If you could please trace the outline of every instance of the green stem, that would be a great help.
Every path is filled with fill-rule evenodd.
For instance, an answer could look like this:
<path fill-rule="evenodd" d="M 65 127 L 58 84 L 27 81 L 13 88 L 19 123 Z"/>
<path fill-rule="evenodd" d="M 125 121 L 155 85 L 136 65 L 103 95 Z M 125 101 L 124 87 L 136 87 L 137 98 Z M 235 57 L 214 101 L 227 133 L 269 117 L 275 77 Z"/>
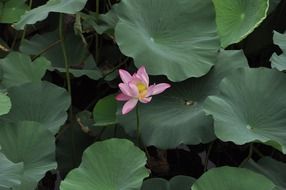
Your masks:
<path fill-rule="evenodd" d="M 249 147 L 249 151 L 248 155 L 243 161 L 240 165 L 239 167 L 243 167 L 248 161 L 249 160 L 251 159 L 253 152 L 253 144 L 251 143 Z"/>
<path fill-rule="evenodd" d="M 112 5 L 111 1 L 110 0 L 106 1 L 109 2 L 107 4 L 109 5 L 109 9 L 111 9 Z"/>
<path fill-rule="evenodd" d="M 100 12 L 99 14 L 99 8 L 100 2 L 99 1 L 101 0 L 96 0 L 96 19 L 100 18 L 99 17 Z"/>
<path fill-rule="evenodd" d="M 258 155 L 261 157 L 265 157 L 264 156 L 259 150 L 260 149 L 257 149 L 254 145 L 253 147 L 253 151 Z"/>
<path fill-rule="evenodd" d="M 136 108 L 136 119 L 137 123 L 136 121 L 137 126 L 136 124 L 137 128 L 136 127 L 137 135 L 137 141 L 139 147 L 140 144 L 140 134 L 141 136 L 140 132 L 141 134 L 140 128 L 140 124 L 139 109 L 139 105 L 137 105 Z"/>
<path fill-rule="evenodd" d="M 116 138 L 117 134 L 117 129 L 118 127 L 115 123 L 114 130 L 114 136 L 113 134 L 114 138 Z"/>
<path fill-rule="evenodd" d="M 104 74 L 102 78 L 104 78 L 111 74 L 119 68 L 124 65 L 128 62 L 129 58 L 127 58 L 121 62 L 110 71 L 108 73 Z"/>
<path fill-rule="evenodd" d="M 13 39 L 12 45 L 11 45 L 10 49 L 13 50 L 14 50 L 14 49 L 16 45 L 17 40 L 18 38 L 19 32 L 17 31 Z"/>
<path fill-rule="evenodd" d="M 215 141 L 211 142 L 211 143 L 208 148 L 205 160 L 204 171 L 205 173 L 207 171 L 208 167 L 208 162 L 211 151 Z"/>
<path fill-rule="evenodd" d="M 104 133 L 107 128 L 108 127 L 102 127 L 102 128 L 99 133 L 98 133 L 96 138 L 95 141 L 95 142 L 101 139 L 102 134 Z"/>
<path fill-rule="evenodd" d="M 61 47 L 63 55 L 65 68 L 65 73 L 66 77 L 67 87 L 69 93 L 71 96 L 71 82 L 70 77 L 69 66 L 67 54 L 64 41 L 66 39 L 64 39 L 63 22 L 63 14 L 60 14 L 59 27 L 59 36 L 61 44 Z"/>
<path fill-rule="evenodd" d="M 71 82 L 69 69 L 69 65 L 68 61 L 67 52 L 65 46 L 64 30 L 63 29 L 64 27 L 63 22 L 64 18 L 64 14 L 60 14 L 59 23 L 59 37 L 64 60 L 65 69 L 65 73 L 67 85 L 68 92 L 72 98 L 71 87 Z M 75 144 L 75 133 L 73 125 L 72 112 L 72 105 L 69 110 L 69 120 L 71 121 L 69 126 L 71 127 L 71 139 L 72 153 L 71 157 L 73 165 L 76 166 L 76 162 L 75 157 L 76 153 Z"/>
<path fill-rule="evenodd" d="M 96 60 L 96 64 L 99 65 L 99 54 L 100 56 L 99 51 L 99 34 L 96 33 L 96 53 L 95 51 L 96 55 L 95 56 Z M 100 4 L 99 1 L 101 0 L 96 0 L 96 19 L 98 22 L 99 16 L 99 8 Z"/>
<path fill-rule="evenodd" d="M 45 53 L 52 48 L 62 42 L 60 41 L 62 40 L 58 40 L 48 45 L 45 49 L 41 50 L 38 54 L 32 57 L 32 61 L 33 61 L 39 57 L 43 54 Z"/>
<path fill-rule="evenodd" d="M 140 139 L 141 135 L 140 121 L 139 112 L 139 104 L 137 104 L 136 109 L 136 121 L 137 129 L 136 127 L 137 143 L 139 148 L 141 144 L 142 145 L 146 154 L 146 155 L 148 159 L 152 158 L 150 156 L 147 148 L 143 142 L 141 142 L 141 137 Z"/>

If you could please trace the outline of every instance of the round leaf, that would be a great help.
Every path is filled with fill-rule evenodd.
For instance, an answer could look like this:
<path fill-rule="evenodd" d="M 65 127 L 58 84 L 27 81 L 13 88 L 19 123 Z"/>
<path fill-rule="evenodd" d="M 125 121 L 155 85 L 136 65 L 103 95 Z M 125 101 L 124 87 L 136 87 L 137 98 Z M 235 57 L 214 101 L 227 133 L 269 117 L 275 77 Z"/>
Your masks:
<path fill-rule="evenodd" d="M 0 115 L 6 114 L 10 111 L 11 107 L 11 101 L 9 97 L 5 94 L 1 92 L 0 93 Z"/>
<path fill-rule="evenodd" d="M 269 5 L 268 0 L 213 0 L 216 12 L 216 21 L 221 41 L 221 46 L 225 48 L 226 47 L 231 44 L 239 42 L 243 39 L 249 34 L 266 18 Z"/>
<path fill-rule="evenodd" d="M 22 173 L 23 167 L 23 163 L 14 163 L 7 159 L 5 155 L 4 154 L 0 152 L 0 189 L 5 188 L 3 189 L 8 189 L 12 187 L 20 184 L 20 177 Z"/>
<path fill-rule="evenodd" d="M 202 109 L 202 105 L 206 97 L 210 95 L 216 94 L 219 83 L 223 77 L 236 68 L 247 66 L 247 61 L 242 52 L 240 51 L 221 51 L 215 66 L 205 77 L 189 79 L 180 83 L 176 83 L 172 84 L 172 87 L 162 94 L 157 96 L 154 96 L 151 102 L 147 104 L 140 104 L 139 107 L 141 133 L 143 142 L 147 145 L 153 145 L 159 148 L 165 149 L 170 148 L 174 148 L 183 143 L 186 144 L 196 144 L 209 142 L 215 138 L 213 131 L 213 122 L 211 117 L 206 116 Z M 134 110 L 126 115 L 119 115 L 118 120 L 123 127 L 131 135 L 135 133 L 136 129 L 136 115 Z"/>
<path fill-rule="evenodd" d="M 285 71 L 286 69 L 286 33 L 282 34 L 279 33 L 274 31 L 274 35 L 273 39 L 275 44 L 279 45 L 279 46 L 283 52 L 281 55 L 273 54 L 270 60 L 272 64 L 272 68 L 275 68 L 279 70 L 280 71 Z"/>
<path fill-rule="evenodd" d="M 0 23 L 12 23 L 17 22 L 20 18 L 28 9 L 28 5 L 26 3 L 25 5 L 25 0 L 6 0 L 1 2 L 0 3 Z"/>
<path fill-rule="evenodd" d="M 255 173 L 250 170 L 242 168 L 226 167 L 222 167 L 218 168 L 212 169 L 205 173 L 193 184 L 192 189 L 193 190 L 228 190 L 232 189 L 247 190 L 253 189 L 266 190 L 271 190 L 275 188 L 275 186 L 270 180 L 263 176 L 259 174 Z"/>
<path fill-rule="evenodd" d="M 8 89 L 8 93 L 11 99 L 12 104 L 12 108 L 8 114 L 3 117 L 12 121 L 36 121 L 42 124 L 46 128 L 50 130 L 53 134 L 57 133 L 60 126 L 64 124 L 67 118 L 67 114 L 66 112 L 70 105 L 71 101 L 70 97 L 66 90 L 55 85 L 47 82 L 40 82 L 38 83 L 28 83 Z"/>
<path fill-rule="evenodd" d="M 191 177 L 187 176 L 175 176 L 169 181 L 166 180 L 161 178 L 152 178 L 144 181 L 143 185 L 141 189 L 142 190 L 155 190 L 153 189 L 160 190 L 189 190 L 192 185 L 195 181 L 195 179 Z"/>
<path fill-rule="evenodd" d="M 87 1 L 88 0 L 74 0 L 70 1 L 62 0 L 50 0 L 45 4 L 43 5 L 33 9 L 25 13 L 18 22 L 14 25 L 16 29 L 24 30 L 25 25 L 30 24 L 34 24 L 39 21 L 41 21 L 47 18 L 49 13 L 51 12 L 64 13 L 69 14 L 73 14 L 83 9 Z"/>
<path fill-rule="evenodd" d="M 145 180 L 142 186 L 141 190 L 154 190 L 152 189 L 161 190 L 169 190 L 169 184 L 167 180 L 160 178 L 153 178 Z"/>
<path fill-rule="evenodd" d="M 171 81 L 181 81 L 191 77 L 198 77 L 204 75 L 208 72 L 215 62 L 219 48 L 219 41 L 217 36 L 214 18 L 214 9 L 211 0 L 182 0 L 178 1 L 170 0 L 122 0 L 116 9 L 119 19 L 115 29 L 115 34 L 116 40 L 121 50 L 124 54 L 133 58 L 137 67 L 144 65 L 150 74 L 155 75 L 166 75 Z"/>
<path fill-rule="evenodd" d="M 286 188 L 286 180 L 285 182 L 286 176 L 286 163 L 285 163 L 278 161 L 275 160 L 270 157 L 262 157 L 257 163 L 252 160 L 250 161 L 246 164 L 246 168 L 248 168 L 258 173 L 260 173 L 270 179 L 277 185 L 279 190 L 285 190 Z"/>
<path fill-rule="evenodd" d="M 47 171 L 56 168 L 55 155 L 55 139 L 52 133 L 46 129 L 38 123 L 34 122 L 26 122 L 10 123 L 1 123 L 0 130 L 0 144 L 2 148 L 1 151 L 6 155 L 8 159 L 15 163 L 19 163 L 23 162 L 24 166 L 24 173 L 21 179 L 22 184 L 17 188 L 21 188 L 22 185 L 28 183 L 29 187 L 35 187 L 39 180 L 44 176 Z"/>
<path fill-rule="evenodd" d="M 84 153 L 81 164 L 78 169 L 72 170 L 61 184 L 60 189 L 65 190 L 75 189 L 80 190 L 129 190 L 138 189 L 140 188 L 144 178 L 148 176 L 148 171 L 144 166 L 146 163 L 146 157 L 142 151 L 139 148 L 135 147 L 133 143 L 127 140 L 123 139 L 111 139 L 104 141 L 95 143 L 88 148 Z"/>
<path fill-rule="evenodd" d="M 117 106 L 114 94 L 109 96 L 107 96 L 97 102 L 96 106 L 94 108 L 93 112 L 93 116 L 95 121 L 95 125 L 100 126 L 104 126 L 116 124 L 116 112 Z"/>
<path fill-rule="evenodd" d="M 205 111 L 213 116 L 214 120 L 215 133 L 217 137 L 224 141 L 231 141 L 239 145 L 251 142 L 259 141 L 271 145 L 286 154 L 286 131 L 285 127 L 286 123 L 286 85 L 286 75 L 278 71 L 264 68 L 253 69 L 247 68 L 234 71 L 231 76 L 229 76 L 223 79 L 220 85 L 220 94 L 215 96 L 210 96 L 205 102 Z"/>
<path fill-rule="evenodd" d="M 41 81 L 41 80 L 44 75 L 46 71 L 50 66 L 50 62 L 46 59 L 43 57 L 41 57 L 32 62 L 29 56 L 17 52 L 13 52 L 8 55 L 8 56 L 1 60 L 0 61 L 0 66 L 3 72 L 2 83 L 5 87 L 9 88 L 10 87 L 19 85 L 30 82 L 37 82 Z"/>
<path fill-rule="evenodd" d="M 70 67 L 69 71 L 73 76 L 78 77 L 85 75 L 92 79 L 96 80 L 103 76 L 102 75 L 97 66 L 94 60 L 80 38 L 68 32 L 65 36 L 65 46 L 67 54 L 68 62 Z M 54 30 L 54 32 L 47 33 L 40 35 L 37 34 L 28 40 L 26 38 L 23 42 L 20 47 L 21 52 L 25 53 L 25 54 L 37 56 L 37 55 L 41 54 L 45 57 L 51 62 L 53 67 L 49 70 L 57 70 L 61 72 L 65 72 L 64 58 L 63 55 L 59 39 L 58 32 Z M 75 43 L 78 46 L 74 46 Z M 46 48 L 51 47 L 53 48 Z"/>

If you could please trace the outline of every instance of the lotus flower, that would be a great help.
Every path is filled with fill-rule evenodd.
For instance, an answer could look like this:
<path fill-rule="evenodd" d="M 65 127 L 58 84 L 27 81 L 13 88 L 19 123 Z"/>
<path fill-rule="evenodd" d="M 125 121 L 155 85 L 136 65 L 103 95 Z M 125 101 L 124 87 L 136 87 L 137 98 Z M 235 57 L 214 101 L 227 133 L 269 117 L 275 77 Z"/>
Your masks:
<path fill-rule="evenodd" d="M 149 79 L 148 75 L 144 66 L 143 66 L 138 69 L 137 73 L 134 73 L 131 77 L 131 74 L 125 70 L 120 69 L 119 74 L 123 82 L 119 84 L 119 87 L 121 91 L 121 93 L 116 96 L 116 100 L 121 101 L 127 101 L 124 105 L 122 109 L 122 114 L 126 114 L 136 107 L 136 106 L 138 102 L 139 101 L 143 103 L 149 103 L 151 100 L 153 95 L 156 95 L 161 93 L 171 86 L 167 83 L 154 84 L 149 86 Z"/>

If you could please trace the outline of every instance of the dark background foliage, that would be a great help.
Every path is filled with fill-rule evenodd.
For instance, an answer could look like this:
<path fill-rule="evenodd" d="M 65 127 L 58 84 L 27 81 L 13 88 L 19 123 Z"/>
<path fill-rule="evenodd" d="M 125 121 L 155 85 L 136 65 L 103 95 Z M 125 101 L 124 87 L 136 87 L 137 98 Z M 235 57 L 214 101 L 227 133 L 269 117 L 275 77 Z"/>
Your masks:
<path fill-rule="evenodd" d="M 49 171 L 39 184 L 38 190 L 58 189 L 59 181 L 66 175 L 69 170 L 78 166 L 81 160 L 81 156 L 84 149 L 94 142 L 108 137 L 119 136 L 129 137 L 118 128 L 105 130 L 103 129 L 90 133 L 86 133 L 81 130 L 81 123 L 76 119 L 81 117 L 83 124 L 88 125 L 89 116 L 85 114 L 76 117 L 81 111 L 86 110 L 91 111 L 98 100 L 109 94 L 112 94 L 118 91 L 117 86 L 118 81 L 116 74 L 117 68 L 134 69 L 133 61 L 120 53 L 119 49 L 111 36 L 107 34 L 97 35 L 95 31 L 87 29 L 83 33 L 84 37 L 88 44 L 88 49 L 97 60 L 97 65 L 105 77 L 98 80 L 93 80 L 85 76 L 77 78 L 73 77 L 71 81 L 72 89 L 72 104 L 73 116 L 66 125 L 71 126 L 57 134 L 57 152 L 59 167 L 59 172 L 55 171 Z M 238 166 L 245 158 L 248 154 L 249 149 L 248 145 L 238 146 L 231 143 L 225 143 L 219 140 L 217 140 L 210 144 L 202 144 L 194 146 L 185 146 L 180 149 L 164 150 L 160 150 L 155 147 L 148 147 L 148 151 L 150 155 L 147 166 L 152 170 L 151 177 L 162 177 L 168 179 L 177 175 L 187 175 L 197 178 L 201 176 L 207 166 L 205 166 L 205 159 L 207 153 L 210 160 L 209 166 Z M 286 29 L 286 0 L 282 0 L 272 13 L 267 17 L 259 27 L 240 43 L 228 46 L 227 49 L 231 50 L 242 49 L 247 57 L 250 67 L 270 67 L 269 59 L 273 53 L 281 53 L 279 47 L 273 44 L 273 30 L 283 33 Z M 25 36 L 26 40 L 38 33 L 40 34 L 55 30 L 58 26 L 59 14 L 52 13 L 46 20 L 35 25 L 27 27 Z M 21 42 L 22 31 L 17 31 L 8 24 L 0 24 L 0 37 L 12 51 L 17 51 Z M 261 158 L 261 154 L 268 155 L 278 160 L 286 162 L 286 156 L 273 148 L 265 145 L 258 144 L 254 144 L 255 149 L 253 157 L 255 159 Z M 109 3 L 113 4 L 117 2 L 116 0 L 106 1 L 101 1 L 100 7 L 96 7 L 96 1 L 89 0 L 83 12 L 94 11 L 98 10 L 102 13 L 105 13 L 111 8 Z M 63 74 L 56 71 L 50 71 L 46 74 L 45 79 L 60 86 L 66 87 L 65 79 Z M 70 157 L 64 158 L 59 156 L 62 147 L 71 144 L 69 137 L 70 133 L 76 133 L 76 150 L 66 150 L 70 152 Z M 75 20 L 74 15 L 65 15 L 64 24 L 65 33 L 73 32 L 73 25 Z M 44 4 L 45 0 L 33 1 L 32 8 Z M 3 57 L 8 53 L 0 50 L 0 56 Z M 82 63 L 78 63 L 77 67 L 81 67 Z"/>

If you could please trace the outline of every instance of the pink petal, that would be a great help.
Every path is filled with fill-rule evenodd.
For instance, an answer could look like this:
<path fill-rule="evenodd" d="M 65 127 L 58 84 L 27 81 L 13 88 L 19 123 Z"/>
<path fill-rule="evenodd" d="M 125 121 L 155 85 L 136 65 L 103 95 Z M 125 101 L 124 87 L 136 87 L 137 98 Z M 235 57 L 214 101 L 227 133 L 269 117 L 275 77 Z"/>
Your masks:
<path fill-rule="evenodd" d="M 138 101 L 138 99 L 131 99 L 127 101 L 124 105 L 122 109 L 122 114 L 126 114 L 132 110 L 136 105 Z"/>
<path fill-rule="evenodd" d="M 148 89 L 148 96 L 156 95 L 161 93 L 166 90 L 166 89 L 171 87 L 171 85 L 167 83 L 162 83 L 155 85 L 151 85 Z"/>
<path fill-rule="evenodd" d="M 121 84 L 120 82 L 119 87 L 122 93 L 128 96 L 132 97 L 132 93 L 128 84 L 122 83 Z"/>
<path fill-rule="evenodd" d="M 144 66 L 142 66 L 138 69 L 137 74 L 137 78 L 141 79 L 142 82 L 145 83 L 146 86 L 149 86 L 149 77 Z"/>
<path fill-rule="evenodd" d="M 118 101 L 126 101 L 131 99 L 132 97 L 126 95 L 122 93 L 119 94 L 114 98 Z"/>
<path fill-rule="evenodd" d="M 125 70 L 121 69 L 119 69 L 119 73 L 120 77 L 124 83 L 129 83 L 132 79 L 132 75 L 131 77 L 130 73 Z"/>
<path fill-rule="evenodd" d="M 134 83 L 130 82 L 128 85 L 130 90 L 130 92 L 132 96 L 133 97 L 137 97 L 139 94 L 138 88 L 137 87 Z"/>
<path fill-rule="evenodd" d="M 139 99 L 140 102 L 145 103 L 149 103 L 151 101 L 152 97 L 146 97 L 142 99 Z"/>

